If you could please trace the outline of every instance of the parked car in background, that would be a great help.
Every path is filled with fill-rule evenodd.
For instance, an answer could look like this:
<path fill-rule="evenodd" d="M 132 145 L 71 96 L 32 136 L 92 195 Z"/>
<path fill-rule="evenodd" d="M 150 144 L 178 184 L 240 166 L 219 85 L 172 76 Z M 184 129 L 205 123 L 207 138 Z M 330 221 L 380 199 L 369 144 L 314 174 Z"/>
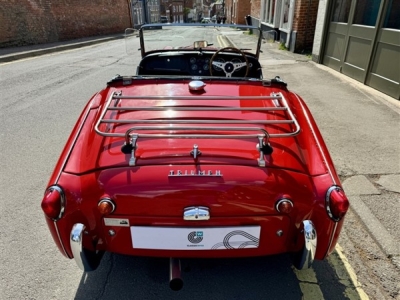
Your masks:
<path fill-rule="evenodd" d="M 163 23 L 169 23 L 168 17 L 166 16 L 161 16 L 160 18 L 160 22 Z"/>
<path fill-rule="evenodd" d="M 211 19 L 208 17 L 206 17 L 202 19 L 201 22 L 202 23 L 206 23 L 206 24 L 211 22 Z"/>

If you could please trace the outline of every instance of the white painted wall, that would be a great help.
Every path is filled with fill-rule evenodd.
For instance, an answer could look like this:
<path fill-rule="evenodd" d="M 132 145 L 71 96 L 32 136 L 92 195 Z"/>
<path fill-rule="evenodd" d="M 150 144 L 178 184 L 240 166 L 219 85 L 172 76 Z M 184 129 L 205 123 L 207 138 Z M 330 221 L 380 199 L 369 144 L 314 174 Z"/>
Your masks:
<path fill-rule="evenodd" d="M 328 0 L 319 0 L 319 4 L 318 9 L 316 24 L 315 33 L 312 52 L 313 58 L 319 58 L 321 54 L 322 56 L 321 49 L 321 45 L 322 39 L 325 20 L 327 17 L 327 10 Z"/>

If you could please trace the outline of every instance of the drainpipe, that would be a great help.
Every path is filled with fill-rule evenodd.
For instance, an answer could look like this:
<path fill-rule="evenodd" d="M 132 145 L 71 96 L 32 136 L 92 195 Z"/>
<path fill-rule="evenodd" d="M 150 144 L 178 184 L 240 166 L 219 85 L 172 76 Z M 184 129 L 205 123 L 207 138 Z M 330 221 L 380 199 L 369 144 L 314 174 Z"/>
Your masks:
<path fill-rule="evenodd" d="M 308 7 L 306 19 L 306 27 L 303 42 L 303 48 L 302 52 L 304 55 L 304 53 L 306 49 L 306 39 L 308 34 L 309 28 L 310 16 L 310 12 L 312 0 L 309 0 L 308 5 Z"/>
<path fill-rule="evenodd" d="M 130 27 L 133 28 L 133 20 L 132 22 L 133 17 L 131 16 L 133 16 L 132 11 L 133 7 L 132 6 L 131 0 L 127 0 L 129 15 L 130 23 Z"/>

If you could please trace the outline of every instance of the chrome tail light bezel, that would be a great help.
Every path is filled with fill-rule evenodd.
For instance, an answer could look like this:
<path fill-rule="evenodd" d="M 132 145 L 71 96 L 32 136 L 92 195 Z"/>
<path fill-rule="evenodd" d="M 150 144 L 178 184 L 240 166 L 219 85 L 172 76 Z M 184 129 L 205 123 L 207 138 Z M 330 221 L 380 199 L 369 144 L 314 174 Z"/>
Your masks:
<path fill-rule="evenodd" d="M 276 202 L 275 207 L 276 211 L 282 214 L 289 214 L 293 211 L 294 205 L 293 201 L 287 197 L 284 197 L 280 199 Z M 291 206 L 290 212 L 289 213 L 283 212 L 279 209 L 279 206 L 284 202 L 286 202 L 290 204 Z"/>
<path fill-rule="evenodd" d="M 343 219 L 344 216 L 340 217 L 335 217 L 331 209 L 331 196 L 332 192 L 337 191 L 344 193 L 344 191 L 340 186 L 334 185 L 329 188 L 326 194 L 325 200 L 325 204 L 326 210 L 328 215 L 333 221 L 338 222 L 342 219 Z M 348 200 L 346 196 L 347 202 Z"/>
<path fill-rule="evenodd" d="M 110 197 L 105 197 L 103 196 L 99 201 L 97 206 L 98 206 L 99 208 L 102 203 L 107 203 L 111 205 L 112 209 L 110 213 L 106 214 L 101 214 L 104 215 L 109 215 L 113 213 L 115 211 L 116 207 L 115 203 L 114 203 Z"/>
<path fill-rule="evenodd" d="M 66 200 L 65 198 L 65 194 L 62 188 L 58 185 L 50 185 L 46 190 L 44 194 L 46 196 L 47 193 L 49 192 L 56 191 L 59 193 L 60 201 L 60 210 L 58 215 L 56 218 L 52 218 L 47 215 L 45 211 L 43 211 L 46 216 L 47 217 L 54 221 L 57 221 L 62 218 L 63 215 L 65 210 L 65 204 Z M 43 200 L 42 201 L 43 203 Z"/>

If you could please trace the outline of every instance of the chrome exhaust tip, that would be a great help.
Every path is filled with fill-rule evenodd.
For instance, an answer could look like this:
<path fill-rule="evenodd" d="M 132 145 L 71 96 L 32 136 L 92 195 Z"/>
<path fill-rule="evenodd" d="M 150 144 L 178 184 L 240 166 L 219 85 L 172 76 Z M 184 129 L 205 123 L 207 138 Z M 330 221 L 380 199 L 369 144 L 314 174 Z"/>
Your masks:
<path fill-rule="evenodd" d="M 181 277 L 181 267 L 180 260 L 176 258 L 170 258 L 170 265 L 169 280 L 169 284 L 170 288 L 174 291 L 178 291 L 182 289 L 183 285 L 183 281 Z"/>

